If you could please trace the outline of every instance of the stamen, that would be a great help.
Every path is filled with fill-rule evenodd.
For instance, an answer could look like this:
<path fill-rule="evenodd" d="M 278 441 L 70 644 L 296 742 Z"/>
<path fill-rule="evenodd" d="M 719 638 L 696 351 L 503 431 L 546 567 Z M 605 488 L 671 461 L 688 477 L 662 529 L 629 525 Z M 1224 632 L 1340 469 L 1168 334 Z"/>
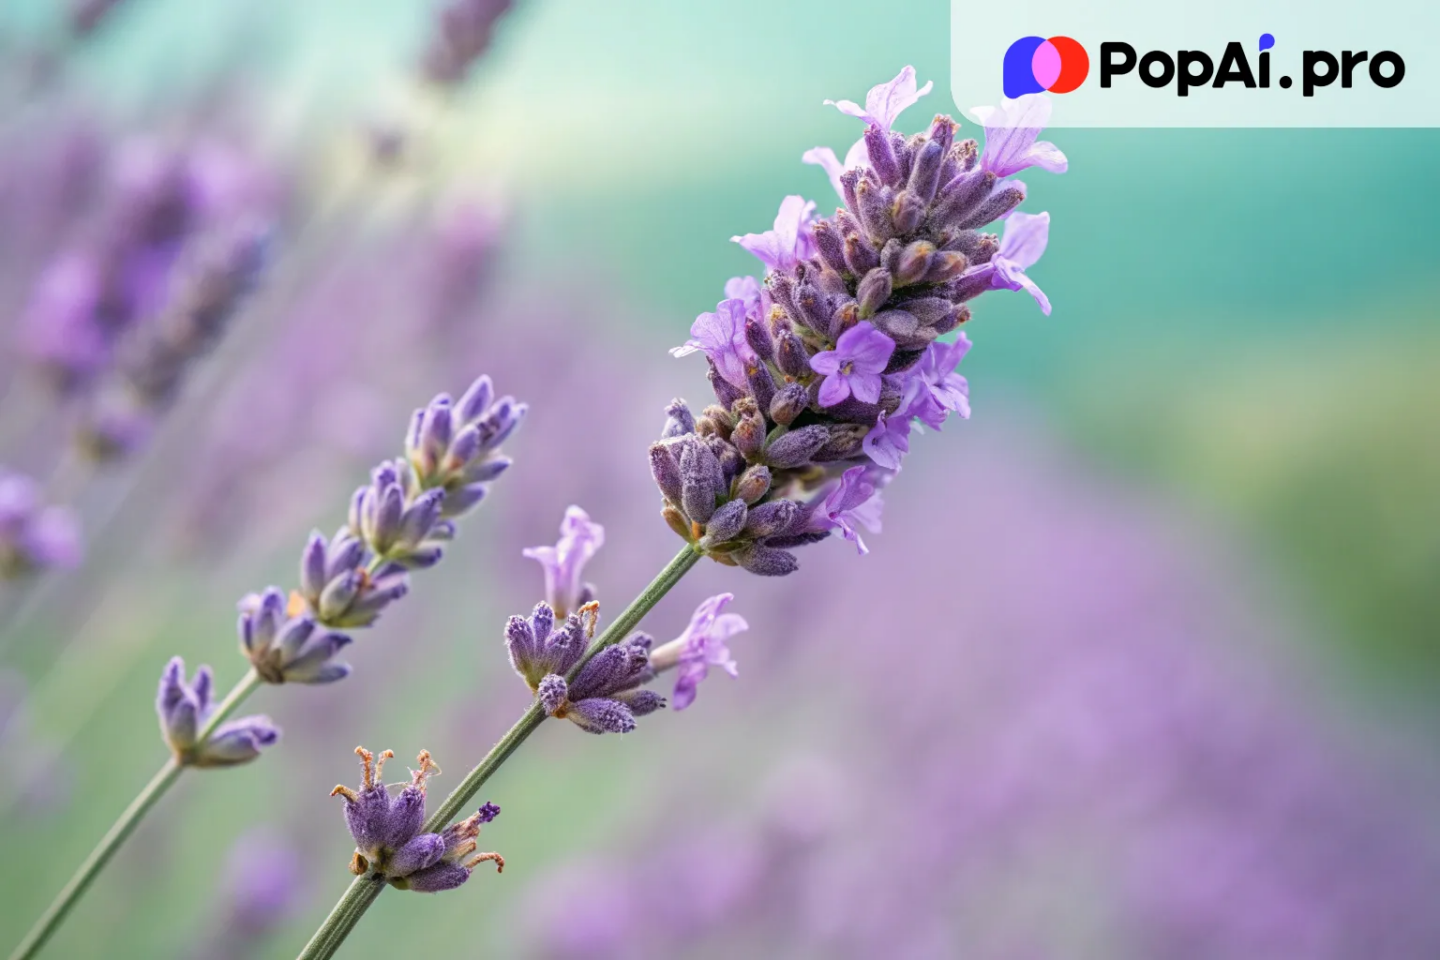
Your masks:
<path fill-rule="evenodd" d="M 434 763 L 428 750 L 421 750 L 417 758 L 419 770 L 412 770 L 412 783 L 423 789 L 425 785 L 425 781 L 429 776 L 441 773 L 440 767 Z"/>
<path fill-rule="evenodd" d="M 463 865 L 468 869 L 473 869 L 480 863 L 488 861 L 492 861 L 496 863 L 497 869 L 497 874 L 503 872 L 504 866 L 504 859 L 499 853 L 493 852 L 485 852 L 478 855 Z"/>
<path fill-rule="evenodd" d="M 593 639 L 598 624 L 599 612 L 599 605 L 597 601 L 590 601 L 582 606 L 578 612 L 583 623 L 587 640 Z"/>
<path fill-rule="evenodd" d="M 352 789 L 344 785 L 336 785 L 329 796 L 333 797 L 337 795 L 343 796 L 349 802 L 354 803 L 358 802 L 358 796 Z"/>
<path fill-rule="evenodd" d="M 383 783 L 382 774 L 383 768 L 387 760 L 391 759 L 395 756 L 392 750 L 387 749 L 380 754 L 376 759 L 374 774 L 375 783 Z"/>
<path fill-rule="evenodd" d="M 361 758 L 363 774 L 362 779 L 362 788 L 368 790 L 372 788 L 375 782 L 374 771 L 374 754 L 362 746 L 356 746 L 354 753 Z"/>

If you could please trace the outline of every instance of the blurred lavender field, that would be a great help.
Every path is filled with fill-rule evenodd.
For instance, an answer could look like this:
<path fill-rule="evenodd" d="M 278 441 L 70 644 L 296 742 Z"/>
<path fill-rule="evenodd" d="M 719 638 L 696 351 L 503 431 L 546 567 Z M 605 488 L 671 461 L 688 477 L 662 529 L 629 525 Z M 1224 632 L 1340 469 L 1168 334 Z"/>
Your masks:
<path fill-rule="evenodd" d="M 1433 233 L 1440 140 L 1422 132 L 1369 132 L 1365 152 L 1390 158 L 1387 175 L 1335 183 L 1335 157 L 1362 149 L 1348 134 L 1053 131 L 1074 169 L 1032 191 L 1058 222 L 1042 278 L 1056 315 L 988 302 L 968 326 L 973 419 L 921 436 L 868 557 L 839 540 L 810 549 L 797 576 L 773 583 L 705 563 L 645 623 L 660 640 L 676 636 L 699 599 L 729 589 L 752 628 L 732 642 L 740 676 L 711 678 L 690 710 L 654 718 L 629 737 L 590 738 L 549 723 L 484 791 L 506 811 L 484 834 L 508 866 L 446 897 L 382 897 L 343 955 L 934 957 L 1424 958 L 1440 955 L 1440 768 L 1434 756 L 1440 664 L 1440 443 L 1434 430 Z M 13 944 L 159 760 L 154 679 L 174 652 L 235 680 L 234 601 L 269 582 L 289 583 L 307 534 L 342 524 L 349 492 L 402 438 L 411 409 L 484 373 L 532 407 L 510 469 L 435 575 L 348 652 L 356 672 L 342 684 L 256 695 L 287 736 L 263 763 L 182 783 L 138 833 L 49 948 L 53 957 L 292 957 L 344 887 L 351 845 L 329 787 L 353 781 L 353 746 L 434 751 L 447 791 L 529 702 L 504 660 L 503 621 L 540 599 L 540 576 L 519 550 L 551 539 L 566 505 L 581 504 L 608 532 L 591 572 L 608 610 L 626 602 L 673 551 L 644 459 L 672 395 L 701 403 L 699 361 L 666 355 L 749 258 L 726 238 L 765 227 L 782 193 L 829 194 L 800 151 L 854 135 L 819 100 L 857 95 L 907 62 L 944 89 L 946 4 L 874 25 L 863 52 L 836 57 L 870 9 L 851 4 L 671 6 L 633 0 L 610 12 L 559 0 L 458 4 L 475 18 L 380 3 L 246 4 L 129 0 L 79 8 L 76 32 L 58 4 L 17 2 L 0 12 L 0 455 L 0 663 L 0 804 L 12 869 L 1 882 L 0 938 Z M 1355 220 L 1387 247 L 1358 269 Z M 957 112 L 941 93 L 915 109 Z"/>

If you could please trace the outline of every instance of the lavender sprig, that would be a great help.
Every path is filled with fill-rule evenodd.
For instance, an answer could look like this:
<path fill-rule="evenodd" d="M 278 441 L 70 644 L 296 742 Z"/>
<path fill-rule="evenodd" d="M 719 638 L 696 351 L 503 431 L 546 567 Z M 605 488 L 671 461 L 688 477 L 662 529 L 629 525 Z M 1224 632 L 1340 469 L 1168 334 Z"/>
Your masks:
<path fill-rule="evenodd" d="M 842 165 L 829 149 L 810 151 L 804 159 L 824 165 L 844 203 L 831 219 L 814 220 L 814 203 L 786 197 L 772 231 L 733 238 L 767 265 L 764 286 L 752 278 L 732 279 L 716 311 L 700 314 L 676 356 L 703 351 L 716 401 L 697 418 L 682 400 L 671 402 L 660 441 L 649 448 L 651 472 L 663 498 L 662 517 L 686 544 L 646 589 L 578 656 L 579 640 L 593 636 L 599 614 L 579 573 L 604 536 L 578 508 L 570 508 L 558 546 L 526 551 L 546 568 L 548 601 L 506 625 L 511 664 L 536 694 L 530 707 L 429 819 L 427 832 L 442 828 L 548 716 L 570 719 L 591 733 L 633 730 L 642 685 L 661 666 L 679 667 L 675 706 L 686 706 L 710 665 L 735 669 L 725 642 L 745 621 L 722 612 L 729 594 L 702 604 L 685 635 L 651 654 L 649 637 L 624 638 L 702 556 L 761 575 L 789 575 L 799 566 L 793 550 L 839 532 L 865 552 L 857 526 L 877 529 L 881 491 L 897 474 L 915 422 L 939 428 L 950 413 L 969 414 L 968 387 L 954 370 L 969 341 L 939 342 L 971 316 L 967 302 L 989 289 L 1027 290 L 1047 314 L 1051 304 L 1025 271 L 1037 261 L 1048 240 L 1048 216 L 1016 214 L 1025 185 L 1004 178 L 1031 165 L 1063 173 L 1064 154 L 1036 138 L 1050 108 L 1044 98 L 1026 97 L 982 112 L 987 141 L 983 156 L 974 141 L 954 142 L 957 123 L 937 115 L 929 131 L 909 138 L 890 130 L 898 114 L 932 88 L 917 89 L 913 68 L 906 67 L 894 80 L 871 89 L 864 108 L 845 100 L 834 105 L 868 125 Z M 300 954 L 300 960 L 331 958 L 390 879 L 382 870 L 359 875 Z M 977 229 L 1008 215 L 1004 241 Z M 647 696 L 645 713 L 659 707 Z"/>
<path fill-rule="evenodd" d="M 114 825 L 12 954 L 12 960 L 34 957 L 124 841 L 185 768 L 230 767 L 251 761 L 279 738 L 279 730 L 261 716 L 225 723 L 230 714 L 262 683 L 333 683 L 348 675 L 350 667 L 333 659 L 351 640 L 329 628 L 372 625 L 382 608 L 408 592 L 408 570 L 432 566 L 442 558 L 439 542 L 454 537 L 454 520 L 475 507 L 485 495 L 486 484 L 503 473 L 511 462 L 500 454 L 498 446 L 516 430 L 528 408 L 508 396 L 494 401 L 490 378 L 481 376 L 455 404 L 444 393 L 416 412 L 407 445 L 408 460 L 383 463 L 352 499 L 351 525 L 328 542 L 315 533 L 301 555 L 301 588 L 287 597 L 277 587 L 241 600 L 239 621 L 240 647 L 252 667 L 220 703 L 211 703 L 211 669 L 201 666 L 192 682 L 185 682 L 183 662 L 176 658 L 166 667 L 156 705 L 171 758 Z"/>

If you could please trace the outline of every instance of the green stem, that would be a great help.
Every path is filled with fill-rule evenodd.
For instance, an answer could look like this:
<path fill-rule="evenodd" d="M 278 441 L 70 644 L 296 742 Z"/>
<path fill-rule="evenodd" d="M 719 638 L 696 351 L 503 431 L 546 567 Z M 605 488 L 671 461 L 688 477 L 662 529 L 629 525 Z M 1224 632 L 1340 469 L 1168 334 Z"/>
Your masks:
<path fill-rule="evenodd" d="M 424 832 L 440 832 L 466 807 L 484 784 L 541 724 L 547 717 L 537 701 L 532 703 L 517 721 L 434 812 L 423 827 Z M 574 677 L 585 663 L 601 650 L 618 642 L 636 628 L 640 622 L 703 556 L 687 544 L 651 582 L 592 643 L 570 676 Z M 326 960 L 333 957 L 361 917 L 386 886 L 375 874 L 368 874 L 355 880 L 298 956 L 297 960 Z"/>
<path fill-rule="evenodd" d="M 11 955 L 11 960 L 27 960 L 36 956 L 64 920 L 79 899 L 146 815 L 178 779 L 185 766 L 172 756 L 133 800 L 111 827 Z M 216 707 L 199 734 L 200 742 L 207 738 L 262 682 L 252 668 Z"/>

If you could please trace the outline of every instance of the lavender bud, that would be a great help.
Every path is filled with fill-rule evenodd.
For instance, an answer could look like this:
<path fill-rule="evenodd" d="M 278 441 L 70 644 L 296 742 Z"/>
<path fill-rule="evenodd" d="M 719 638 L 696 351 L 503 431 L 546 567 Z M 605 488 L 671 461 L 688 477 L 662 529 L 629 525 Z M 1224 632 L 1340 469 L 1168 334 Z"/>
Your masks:
<path fill-rule="evenodd" d="M 896 278 L 897 285 L 903 286 L 918 282 L 926 277 L 935 253 L 935 246 L 928 241 L 918 240 L 907 245 L 900 256 Z M 957 254 L 947 255 L 958 257 L 963 263 L 963 257 Z"/>
<path fill-rule="evenodd" d="M 735 554 L 735 559 L 743 568 L 752 573 L 763 576 L 785 576 L 798 569 L 798 562 L 794 555 L 784 550 L 777 549 L 757 543 Z"/>
<path fill-rule="evenodd" d="M 768 367 L 764 362 L 753 361 L 746 364 L 746 373 L 752 396 L 760 409 L 767 409 L 772 401 L 777 389 L 774 379 Z"/>
<path fill-rule="evenodd" d="M 652 476 L 666 501 L 679 502 L 682 483 L 679 466 L 674 456 L 672 446 L 658 442 L 650 446 L 649 453 Z"/>
<path fill-rule="evenodd" d="M 716 511 L 706 526 L 706 546 L 724 542 L 734 538 L 746 524 L 747 514 L 747 506 L 743 500 L 737 499 L 725 504 Z"/>
<path fill-rule="evenodd" d="M 897 232 L 903 235 L 913 233 L 919 226 L 924 216 L 926 208 L 926 202 L 908 191 L 901 191 L 896 197 L 891 207 L 890 213 Z"/>
<path fill-rule="evenodd" d="M 990 193 L 996 181 L 994 174 L 982 169 L 958 174 L 941 188 L 930 214 L 931 223 L 937 227 L 957 227 Z"/>
<path fill-rule="evenodd" d="M 883 183 L 897 187 L 903 180 L 901 168 L 887 131 L 873 124 L 866 128 L 863 138 L 871 165 Z M 864 187 L 857 185 L 857 194 Z"/>
<path fill-rule="evenodd" d="M 1022 203 L 1026 195 L 1026 187 L 1021 181 L 1010 180 L 1003 183 L 981 203 L 965 216 L 957 218 L 951 225 L 959 229 L 975 229 L 999 219 L 1012 211 Z"/>
<path fill-rule="evenodd" d="M 661 440 L 695 432 L 695 419 L 684 400 L 677 398 L 672 400 L 666 408 L 667 419 L 662 430 Z"/>
<path fill-rule="evenodd" d="M 788 530 L 796 521 L 802 511 L 800 505 L 792 500 L 782 499 L 764 503 L 750 510 L 743 531 L 746 536 L 756 540 L 775 535 Z"/>
<path fill-rule="evenodd" d="M 817 249 L 823 261 L 834 271 L 840 274 L 848 273 L 849 269 L 844 253 L 844 240 L 834 224 L 828 221 L 822 220 L 815 223 L 812 230 Z"/>
<path fill-rule="evenodd" d="M 720 374 L 713 361 L 708 361 L 709 368 L 707 375 L 713 390 L 717 398 L 723 406 L 727 407 L 744 394 L 741 390 L 728 382 Z"/>
<path fill-rule="evenodd" d="M 771 474 L 769 468 L 764 465 L 756 465 L 747 469 L 738 480 L 735 487 L 735 497 L 743 501 L 748 505 L 756 502 L 768 492 L 771 482 Z"/>
<path fill-rule="evenodd" d="M 844 242 L 844 251 L 846 263 L 852 273 L 862 276 L 880 265 L 880 260 L 878 252 L 872 243 L 859 232 L 855 232 L 847 235 Z"/>
<path fill-rule="evenodd" d="M 799 467 L 808 462 L 813 454 L 825 444 L 829 436 L 827 428 L 819 423 L 783 434 L 769 444 L 764 451 L 766 462 L 774 469 L 786 469 Z"/>
<path fill-rule="evenodd" d="M 759 412 L 755 400 L 747 397 L 737 404 L 737 412 L 741 413 L 741 419 L 732 433 L 730 441 L 742 457 L 748 460 L 753 460 L 759 455 L 765 444 L 767 430 L 764 418 Z"/>
<path fill-rule="evenodd" d="M 804 344 L 794 332 L 788 329 L 778 333 L 776 361 L 783 374 L 790 377 L 799 378 L 811 373 L 808 356 Z"/>
<path fill-rule="evenodd" d="M 808 408 L 810 400 L 807 390 L 803 384 L 790 383 L 778 391 L 771 402 L 769 409 L 770 419 L 779 425 L 788 427 L 802 413 Z"/>
<path fill-rule="evenodd" d="M 940 171 L 948 145 L 933 137 L 930 141 L 924 144 L 917 153 L 908 184 L 908 192 L 917 198 L 924 205 L 928 205 L 934 198 L 939 186 Z"/>
<path fill-rule="evenodd" d="M 924 282 L 933 284 L 945 282 L 958 277 L 968 268 L 969 262 L 962 253 L 947 251 L 935 254 L 922 278 Z"/>
<path fill-rule="evenodd" d="M 747 343 L 755 352 L 762 362 L 770 361 L 774 355 L 774 343 L 764 319 L 750 317 L 745 320 L 745 335 Z"/>
<path fill-rule="evenodd" d="M 695 442 L 685 445 L 681 453 L 679 464 L 682 481 L 681 505 L 690 520 L 704 524 L 715 512 L 717 498 L 723 495 L 723 491 L 716 488 L 715 477 L 722 472 L 718 461 L 705 443 Z"/>
<path fill-rule="evenodd" d="M 867 273 L 859 283 L 856 294 L 861 318 L 869 318 L 879 311 L 892 294 L 892 276 L 888 271 L 878 267 Z"/>
<path fill-rule="evenodd" d="M 890 199 L 886 197 L 884 189 L 872 179 L 862 178 L 856 185 L 856 194 L 859 205 L 858 216 L 868 235 L 872 240 L 884 241 L 894 236 L 895 228 L 890 216 Z"/>

